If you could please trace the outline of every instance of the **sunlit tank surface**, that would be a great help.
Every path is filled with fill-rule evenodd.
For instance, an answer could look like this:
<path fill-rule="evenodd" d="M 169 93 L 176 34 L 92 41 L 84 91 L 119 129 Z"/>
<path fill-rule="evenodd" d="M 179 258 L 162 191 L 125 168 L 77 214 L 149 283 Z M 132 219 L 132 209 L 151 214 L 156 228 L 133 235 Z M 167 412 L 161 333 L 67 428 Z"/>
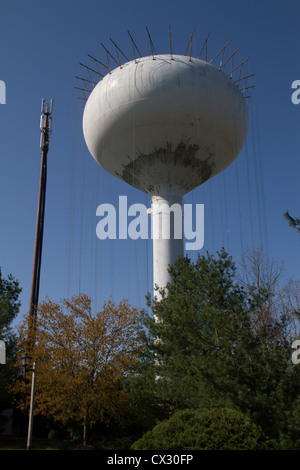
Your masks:
<path fill-rule="evenodd" d="M 178 55 L 158 55 L 131 61 L 112 71 L 99 82 L 91 93 L 85 107 L 83 119 L 83 130 L 85 139 L 90 152 L 96 161 L 108 172 L 150 195 L 165 195 L 169 193 L 185 194 L 226 168 L 238 155 L 246 139 L 248 124 L 247 108 L 241 92 L 233 80 L 216 67 L 201 60 Z"/>

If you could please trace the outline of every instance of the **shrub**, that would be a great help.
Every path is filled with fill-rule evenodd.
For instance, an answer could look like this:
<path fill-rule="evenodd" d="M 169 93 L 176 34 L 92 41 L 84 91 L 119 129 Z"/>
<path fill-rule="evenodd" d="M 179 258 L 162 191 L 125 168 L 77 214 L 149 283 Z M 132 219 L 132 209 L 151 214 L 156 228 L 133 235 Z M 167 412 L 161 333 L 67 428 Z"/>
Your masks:
<path fill-rule="evenodd" d="M 249 418 L 237 411 L 231 409 L 221 408 L 214 408 L 210 410 L 185 410 L 176 412 L 170 419 L 161 422 L 132 445 L 132 450 L 261 450 L 270 448 L 266 437 L 258 426 L 250 422 Z"/>

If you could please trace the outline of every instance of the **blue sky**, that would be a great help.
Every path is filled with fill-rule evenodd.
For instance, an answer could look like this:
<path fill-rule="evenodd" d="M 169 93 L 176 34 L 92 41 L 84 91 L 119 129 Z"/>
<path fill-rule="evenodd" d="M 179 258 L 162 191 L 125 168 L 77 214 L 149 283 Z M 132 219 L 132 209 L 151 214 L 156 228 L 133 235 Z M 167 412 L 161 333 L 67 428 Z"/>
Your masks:
<path fill-rule="evenodd" d="M 110 36 L 127 54 L 131 53 L 127 29 L 131 32 L 142 53 L 149 54 L 149 44 L 146 31 L 147 25 L 157 51 L 163 54 L 169 50 L 168 29 L 171 24 L 174 53 L 183 54 L 195 25 L 196 29 L 193 45 L 195 53 L 199 52 L 204 39 L 210 30 L 209 54 L 210 58 L 231 39 L 231 52 L 240 47 L 240 59 L 249 58 L 244 72 L 255 73 L 255 88 L 249 101 L 250 126 L 247 142 L 237 160 L 225 172 L 186 196 L 185 202 L 205 203 L 205 241 L 203 251 L 215 252 L 224 245 L 238 263 L 242 249 L 262 241 L 269 256 L 285 263 L 287 277 L 299 278 L 300 235 L 289 227 L 282 214 L 288 209 L 295 216 L 300 217 L 299 196 L 300 105 L 291 103 L 292 81 L 300 79 L 299 42 L 299 21 L 300 5 L 298 1 L 217 0 L 203 1 L 196 0 L 124 1 L 66 0 L 46 2 L 35 0 L 0 0 L 0 79 L 6 83 L 6 105 L 0 105 L 0 218 L 0 265 L 4 276 L 11 272 L 19 281 L 23 289 L 21 313 L 28 312 L 31 280 L 40 166 L 39 127 L 41 98 L 54 99 L 53 127 L 48 158 L 48 178 L 40 296 L 41 301 L 47 296 L 54 301 L 83 291 L 91 295 L 97 307 L 110 297 L 117 301 L 125 297 L 134 305 L 144 306 L 145 294 L 152 289 L 151 241 L 130 241 L 100 242 L 96 236 L 96 207 L 101 203 L 116 203 L 118 195 L 127 195 L 129 201 L 150 204 L 146 196 L 104 172 L 87 152 L 81 129 L 82 101 L 77 99 L 75 76 L 84 74 L 79 62 L 88 63 L 87 53 L 105 60 L 100 43 L 110 46 Z"/>

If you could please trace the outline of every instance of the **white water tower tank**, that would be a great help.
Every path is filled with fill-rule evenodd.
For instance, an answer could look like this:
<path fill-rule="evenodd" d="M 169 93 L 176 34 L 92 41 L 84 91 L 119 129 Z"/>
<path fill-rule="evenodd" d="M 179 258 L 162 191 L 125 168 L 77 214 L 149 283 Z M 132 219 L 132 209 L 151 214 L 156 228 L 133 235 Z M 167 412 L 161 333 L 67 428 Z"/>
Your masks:
<path fill-rule="evenodd" d="M 199 59 L 180 55 L 155 55 L 130 61 L 108 73 L 94 88 L 86 103 L 83 116 L 83 129 L 85 141 L 92 156 L 107 172 L 152 196 L 153 224 L 158 224 L 162 214 L 161 208 L 166 204 L 182 203 L 182 196 L 222 171 L 237 157 L 246 140 L 248 128 L 248 115 L 245 100 L 239 88 L 230 77 L 217 67 Z M 161 288 L 166 286 L 169 279 L 168 266 L 174 263 L 178 256 L 183 254 L 183 240 L 173 238 L 165 239 L 161 236 L 153 241 L 153 283 Z"/>

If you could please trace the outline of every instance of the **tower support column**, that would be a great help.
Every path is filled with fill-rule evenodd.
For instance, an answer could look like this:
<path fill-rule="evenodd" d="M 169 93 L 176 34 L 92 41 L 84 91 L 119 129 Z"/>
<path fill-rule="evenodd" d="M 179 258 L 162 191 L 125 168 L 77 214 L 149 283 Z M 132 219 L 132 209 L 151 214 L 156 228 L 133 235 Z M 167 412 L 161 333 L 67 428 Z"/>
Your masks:
<path fill-rule="evenodd" d="M 152 196 L 152 228 L 153 250 L 153 279 L 154 295 L 160 301 L 161 295 L 156 287 L 160 289 L 165 288 L 168 282 L 171 282 L 171 277 L 168 271 L 169 266 L 174 264 L 178 257 L 183 255 L 184 251 L 183 246 L 183 225 L 182 202 L 182 196 L 168 193 L 163 196 Z"/>

